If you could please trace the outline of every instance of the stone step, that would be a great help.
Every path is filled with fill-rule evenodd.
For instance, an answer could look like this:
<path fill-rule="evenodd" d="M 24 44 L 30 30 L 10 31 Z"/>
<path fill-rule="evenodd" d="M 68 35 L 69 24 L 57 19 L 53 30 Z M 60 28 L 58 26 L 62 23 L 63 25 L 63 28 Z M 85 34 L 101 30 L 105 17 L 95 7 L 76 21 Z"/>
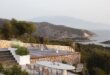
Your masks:
<path fill-rule="evenodd" d="M 11 51 L 6 50 L 8 51 L 4 50 L 6 51 L 0 51 L 0 63 L 17 63 L 15 59 L 11 53 L 9 52 Z"/>
<path fill-rule="evenodd" d="M 8 57 L 12 57 L 14 56 L 7 54 L 9 55 L 0 55 L 0 58 Z"/>
<path fill-rule="evenodd" d="M 13 58 L 0 58 L 0 61 L 4 61 L 7 60 L 5 61 L 10 60 L 16 60 Z"/>
<path fill-rule="evenodd" d="M 0 55 L 3 54 L 10 54 L 10 52 L 8 51 L 0 51 Z"/>
<path fill-rule="evenodd" d="M 14 60 L 7 60 L 3 61 L 0 61 L 0 63 L 2 63 L 5 64 L 3 63 L 10 64 L 8 63 L 12 64 L 16 64 L 18 63 Z"/>

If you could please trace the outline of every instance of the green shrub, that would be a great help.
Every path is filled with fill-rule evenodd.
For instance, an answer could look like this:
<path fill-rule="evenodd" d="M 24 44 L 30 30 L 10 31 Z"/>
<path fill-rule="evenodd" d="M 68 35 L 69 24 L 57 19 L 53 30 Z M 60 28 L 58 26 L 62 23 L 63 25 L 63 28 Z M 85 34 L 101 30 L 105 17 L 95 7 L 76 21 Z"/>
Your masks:
<path fill-rule="evenodd" d="M 13 44 L 11 47 L 14 48 L 19 48 L 21 46 Z"/>
<path fill-rule="evenodd" d="M 21 71 L 21 67 L 17 65 L 14 65 L 11 69 L 10 75 L 20 75 Z"/>
<path fill-rule="evenodd" d="M 4 71 L 3 70 L 3 67 L 1 63 L 0 64 L 0 72 Z"/>
<path fill-rule="evenodd" d="M 8 69 L 4 69 L 3 72 L 4 75 L 11 75 L 11 69 L 10 68 Z"/>
<path fill-rule="evenodd" d="M 22 71 L 21 71 L 20 75 L 29 75 L 29 73 L 24 70 Z"/>
<path fill-rule="evenodd" d="M 23 71 L 19 65 L 13 65 L 12 67 L 8 68 L 5 69 L 4 67 L 4 71 L 3 74 L 6 75 L 29 75 L 29 73 L 24 70 Z"/>
<path fill-rule="evenodd" d="M 109 61 L 110 57 L 110 47 L 105 47 L 98 45 L 90 44 L 86 45 L 80 44 L 76 44 L 76 50 L 80 52 L 81 54 L 81 63 L 87 63 L 85 65 L 90 75 L 107 75 L 105 74 L 109 75 L 110 71 L 110 59 Z"/>
<path fill-rule="evenodd" d="M 105 73 L 102 69 L 96 67 L 96 69 L 94 66 L 93 70 L 93 74 L 96 75 L 108 75 L 106 74 Z"/>
<path fill-rule="evenodd" d="M 0 75 L 3 75 L 1 74 L 6 75 L 30 75 L 27 71 L 23 70 L 22 69 L 19 65 L 14 65 L 12 64 L 6 67 L 4 67 L 4 65 L 0 63 Z M 9 66 L 10 66 L 10 67 L 9 68 Z"/>
<path fill-rule="evenodd" d="M 63 60 L 62 61 L 63 64 L 67 64 L 67 61 Z"/>
<path fill-rule="evenodd" d="M 28 53 L 30 52 L 26 49 L 28 48 L 22 47 L 18 47 L 17 51 L 16 49 L 16 54 L 21 56 L 26 55 L 30 54 Z"/>

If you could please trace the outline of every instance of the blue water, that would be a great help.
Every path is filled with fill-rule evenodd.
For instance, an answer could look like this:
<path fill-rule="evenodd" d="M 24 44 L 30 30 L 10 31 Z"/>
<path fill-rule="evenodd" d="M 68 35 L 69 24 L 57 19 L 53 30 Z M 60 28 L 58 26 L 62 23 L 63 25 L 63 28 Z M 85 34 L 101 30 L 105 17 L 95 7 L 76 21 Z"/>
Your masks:
<path fill-rule="evenodd" d="M 105 47 L 110 47 L 110 45 L 100 43 L 102 42 L 110 40 L 110 30 L 92 30 L 92 32 L 93 32 L 97 35 L 93 37 L 92 36 L 91 40 L 95 40 L 96 41 L 86 42 L 82 42 L 82 44 L 94 44 L 101 45 Z"/>
<path fill-rule="evenodd" d="M 97 35 L 91 39 L 96 40 L 98 41 L 96 42 L 101 42 L 105 41 L 110 40 L 110 30 L 92 30 L 92 32 L 93 32 Z"/>

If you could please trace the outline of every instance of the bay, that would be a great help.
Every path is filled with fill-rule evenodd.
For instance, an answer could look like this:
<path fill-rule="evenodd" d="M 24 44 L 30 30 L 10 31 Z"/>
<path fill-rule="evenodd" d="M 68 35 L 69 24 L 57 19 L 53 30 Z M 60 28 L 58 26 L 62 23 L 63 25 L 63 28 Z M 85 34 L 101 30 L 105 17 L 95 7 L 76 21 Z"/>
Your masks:
<path fill-rule="evenodd" d="M 93 44 L 100 45 L 106 47 L 110 47 L 110 45 L 106 44 L 104 44 L 100 43 L 106 41 L 110 40 L 110 30 L 90 30 L 97 35 L 95 35 L 95 36 L 90 39 L 94 41 L 86 42 L 79 42 L 82 44 Z"/>

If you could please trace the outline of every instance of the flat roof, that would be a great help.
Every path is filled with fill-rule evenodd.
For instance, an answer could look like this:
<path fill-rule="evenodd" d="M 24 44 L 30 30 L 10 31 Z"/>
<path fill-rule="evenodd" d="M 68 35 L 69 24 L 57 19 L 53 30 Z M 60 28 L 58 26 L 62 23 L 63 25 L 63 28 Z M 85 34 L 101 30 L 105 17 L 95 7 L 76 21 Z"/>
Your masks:
<path fill-rule="evenodd" d="M 45 61 L 39 61 L 35 63 L 37 64 L 35 65 L 38 65 L 50 68 L 63 70 L 70 70 L 75 69 L 75 67 L 71 65 L 61 63 L 57 62 L 53 62 Z"/>
<path fill-rule="evenodd" d="M 43 50 L 33 49 L 29 49 L 29 54 L 30 52 L 31 57 L 36 57 L 49 56 L 54 56 L 63 55 L 67 55 L 71 54 L 71 52 L 59 50 L 45 50 L 41 51 Z"/>

